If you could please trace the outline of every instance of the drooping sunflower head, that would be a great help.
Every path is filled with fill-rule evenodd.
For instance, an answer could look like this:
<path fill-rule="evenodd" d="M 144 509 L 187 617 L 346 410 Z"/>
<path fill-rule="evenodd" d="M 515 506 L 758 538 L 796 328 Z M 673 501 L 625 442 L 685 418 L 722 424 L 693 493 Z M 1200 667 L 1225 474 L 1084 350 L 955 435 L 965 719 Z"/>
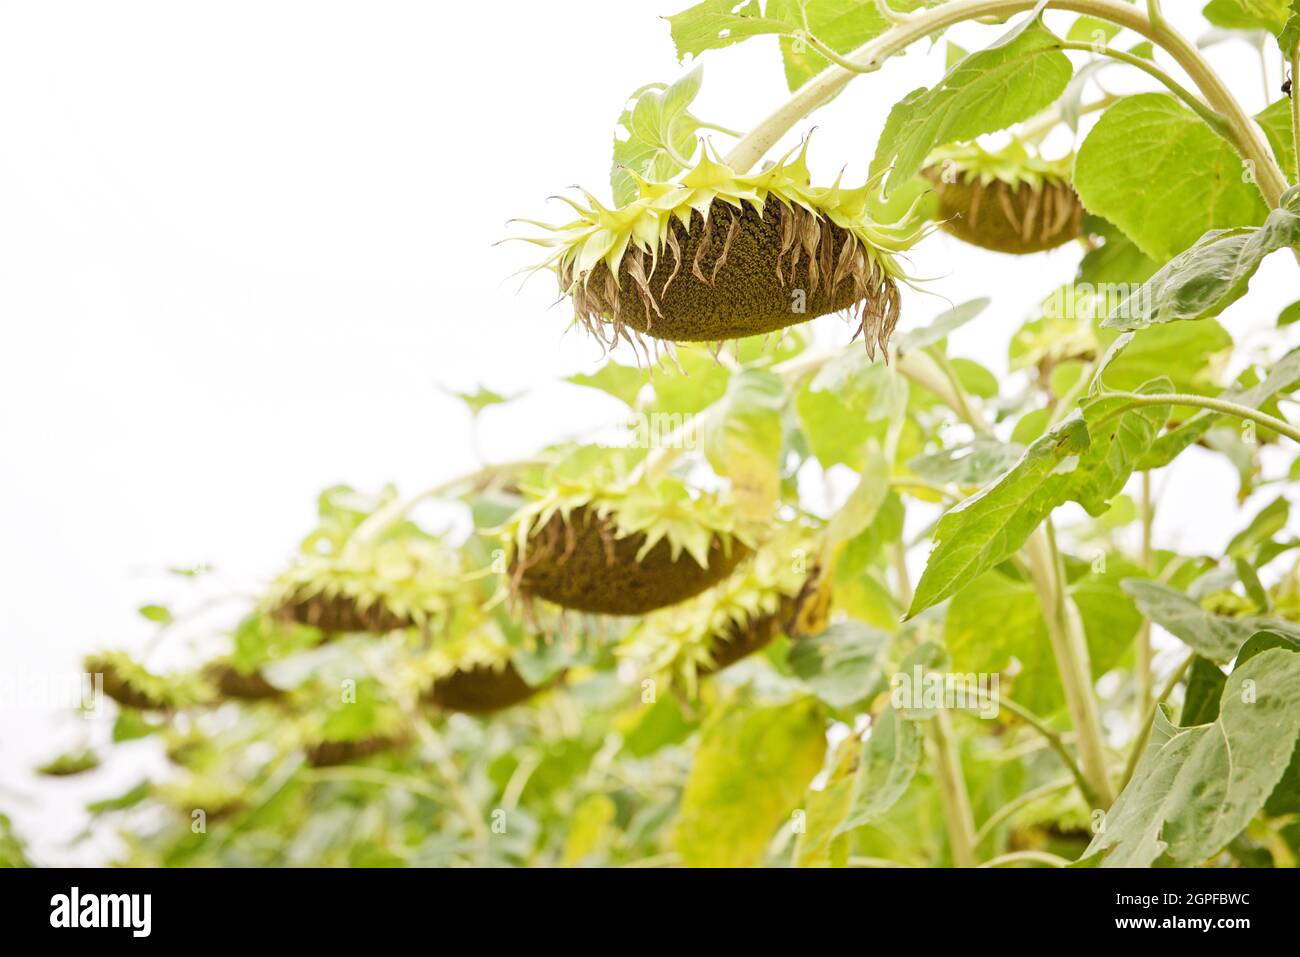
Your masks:
<path fill-rule="evenodd" d="M 908 280 L 897 258 L 925 233 L 925 225 L 909 212 L 897 225 L 878 224 L 868 211 L 875 180 L 855 189 L 812 186 L 804 147 L 757 174 L 740 174 L 704 150 L 698 164 L 670 182 L 635 178 L 640 196 L 624 206 L 609 209 L 584 190 L 585 203 L 569 201 L 577 218 L 558 225 L 525 220 L 547 232 L 527 240 L 553 250 L 539 267 L 555 270 L 562 292 L 571 298 L 578 322 L 611 347 L 621 339 L 634 343 L 638 334 L 669 341 L 708 342 L 765 334 L 836 311 L 855 319 L 870 351 L 885 347 L 900 313 L 898 282 Z"/>
<path fill-rule="evenodd" d="M 795 632 L 802 604 L 816 578 L 815 545 L 812 534 L 796 525 L 778 527 L 771 540 L 732 576 L 692 600 L 648 615 L 625 637 L 615 652 L 622 658 L 634 663 L 641 674 L 669 682 L 694 697 L 700 680 L 761 649 L 783 633 Z"/>
<path fill-rule="evenodd" d="M 945 145 L 931 154 L 922 175 L 932 183 L 939 198 L 941 228 L 963 240 L 993 251 L 1024 254 L 1055 248 L 1082 235 L 1084 209 L 1070 182 L 1072 157 L 1047 161 L 1016 139 L 999 150 L 988 150 L 976 143 Z"/>
<path fill-rule="evenodd" d="M 752 532 L 740 523 L 727 495 L 693 489 L 680 477 L 669 475 L 641 479 L 619 466 L 616 451 L 588 448 L 547 471 L 536 484 L 525 483 L 520 488 L 527 501 L 501 529 L 513 590 L 524 598 L 539 598 L 575 611 L 619 615 L 642 614 L 692 597 L 728 575 L 751 550 Z"/>
<path fill-rule="evenodd" d="M 402 748 L 410 742 L 411 734 L 406 715 L 380 683 L 368 678 L 353 682 L 343 689 L 323 685 L 318 689 L 317 706 L 303 718 L 299 732 L 309 764 L 317 767 L 343 764 Z"/>
<path fill-rule="evenodd" d="M 103 693 L 123 706 L 145 711 L 168 711 L 192 706 L 210 699 L 213 689 L 203 680 L 194 674 L 161 675 L 155 673 L 136 661 L 126 652 L 108 651 L 91 655 L 85 659 L 83 666 L 87 674 L 101 677 Z"/>

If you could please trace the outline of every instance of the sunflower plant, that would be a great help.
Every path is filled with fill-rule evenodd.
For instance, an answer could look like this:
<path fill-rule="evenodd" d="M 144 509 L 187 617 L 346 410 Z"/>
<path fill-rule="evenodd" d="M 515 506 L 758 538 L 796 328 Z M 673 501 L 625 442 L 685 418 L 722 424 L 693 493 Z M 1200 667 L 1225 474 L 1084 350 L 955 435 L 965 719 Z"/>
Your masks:
<path fill-rule="evenodd" d="M 1300 2 L 1208 3 L 1194 30 L 1259 39 L 1265 74 L 1286 90 L 1247 111 L 1249 91 L 1219 72 L 1158 0 L 702 1 L 668 17 L 665 51 L 692 65 L 682 78 L 637 89 L 619 117 L 608 189 L 587 183 L 556 223 L 532 216 L 514 229 L 542 250 L 523 267 L 553 275 L 576 323 L 608 350 L 568 383 L 602 394 L 635 422 L 671 420 L 672 428 L 569 439 L 523 462 L 489 466 L 405 498 L 328 490 L 318 528 L 232 630 L 213 634 L 188 669 L 161 671 L 116 653 L 96 657 L 114 728 L 44 767 L 49 776 L 96 775 L 125 748 L 155 746 L 168 765 L 89 808 L 129 864 L 432 866 L 1295 866 L 1300 860 L 1300 570 L 1290 494 L 1300 473 L 1294 302 L 1263 329 L 1249 283 L 1267 258 L 1294 282 L 1300 254 Z M 1013 330 L 999 371 L 961 354 L 960 342 L 998 330 L 987 297 L 925 314 L 923 293 L 944 294 L 944 277 L 918 277 L 910 259 L 951 247 L 955 238 L 990 256 L 1019 256 L 1042 301 Z M 791 94 L 747 132 L 694 114 L 705 65 L 723 75 L 729 46 L 767 42 Z M 855 176 L 815 177 L 809 121 L 826 102 L 862 93 L 896 100 Z M 1236 531 L 1211 550 L 1181 546 L 1189 521 L 1161 500 L 1169 475 L 1198 479 L 1215 467 L 1235 482 Z M 893 58 L 915 47 L 933 51 L 932 82 L 899 98 L 885 78 Z M 431 530 L 410 517 L 430 497 L 458 510 L 460 524 Z M 1096 82 L 1102 71 L 1132 73 L 1141 91 L 1119 95 Z M 25 851 L 0 817 L 0 853 L 21 860 Z M 853 320 L 849 333 L 811 320 L 838 312 Z"/>

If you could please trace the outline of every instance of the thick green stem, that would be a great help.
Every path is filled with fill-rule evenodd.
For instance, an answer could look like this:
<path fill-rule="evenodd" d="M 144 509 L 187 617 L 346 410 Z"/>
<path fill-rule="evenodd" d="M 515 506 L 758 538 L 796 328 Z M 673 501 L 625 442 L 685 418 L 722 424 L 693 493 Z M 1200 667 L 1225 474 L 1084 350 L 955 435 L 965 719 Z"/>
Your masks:
<path fill-rule="evenodd" d="M 1300 185 L 1300 90 L 1295 89 L 1300 82 L 1300 43 L 1298 43 L 1290 58 L 1291 74 L 1291 90 L 1290 97 L 1294 148 L 1295 152 L 1295 165 L 1296 183 Z"/>
<path fill-rule="evenodd" d="M 977 867 L 978 860 L 975 850 L 975 828 L 971 806 L 949 717 L 941 708 L 929 722 L 937 753 L 936 772 L 940 795 L 954 866 L 964 868 Z"/>
<path fill-rule="evenodd" d="M 878 70 L 886 60 L 922 39 L 957 23 L 980 18 L 1005 18 L 1037 7 L 1035 0 L 951 0 L 941 6 L 912 15 L 842 58 L 799 89 L 790 99 L 743 137 L 726 157 L 727 163 L 738 171 L 746 171 L 756 164 L 795 124 L 833 97 L 860 73 Z M 1251 164 L 1257 185 L 1270 208 L 1276 208 L 1287 183 L 1262 133 L 1198 49 L 1157 14 L 1154 22 L 1149 13 L 1119 0 L 1050 0 L 1049 7 L 1093 16 L 1138 33 L 1165 50 L 1190 77 L 1212 111 L 1223 116 L 1229 138 L 1244 159 Z"/>
<path fill-rule="evenodd" d="M 1108 412 L 1097 422 L 1097 428 L 1137 407 L 1165 405 L 1198 407 L 1252 421 L 1300 443 L 1300 430 L 1284 421 L 1261 411 L 1228 400 L 1191 394 L 1144 394 L 1125 392 L 1108 392 L 1107 397 L 1123 399 L 1126 404 Z"/>
<path fill-rule="evenodd" d="M 1210 108 L 1197 96 L 1162 70 L 1152 61 L 1121 50 L 1078 42 L 1062 42 L 1059 48 L 1079 52 L 1089 52 L 1132 66 L 1149 75 L 1161 83 L 1182 102 L 1199 115 L 1204 122 L 1223 137 L 1230 138 L 1231 132 L 1224 117 Z"/>
<path fill-rule="evenodd" d="M 1067 706 L 1076 734 L 1080 766 L 1095 800 L 1104 811 L 1113 803 L 1114 794 L 1107 769 L 1104 742 L 1097 703 L 1092 684 L 1089 656 L 1082 620 L 1077 608 L 1065 590 L 1065 578 L 1048 519 L 1030 535 L 1023 549 L 1032 581 L 1038 597 L 1064 691 Z"/>
<path fill-rule="evenodd" d="M 1144 619 L 1138 633 L 1136 653 L 1138 697 L 1138 715 L 1145 715 L 1149 709 L 1153 691 L 1151 628 L 1150 620 Z M 1150 470 L 1141 472 L 1140 520 L 1141 524 L 1141 565 L 1149 573 L 1154 572 L 1152 543 L 1153 511 Z"/>

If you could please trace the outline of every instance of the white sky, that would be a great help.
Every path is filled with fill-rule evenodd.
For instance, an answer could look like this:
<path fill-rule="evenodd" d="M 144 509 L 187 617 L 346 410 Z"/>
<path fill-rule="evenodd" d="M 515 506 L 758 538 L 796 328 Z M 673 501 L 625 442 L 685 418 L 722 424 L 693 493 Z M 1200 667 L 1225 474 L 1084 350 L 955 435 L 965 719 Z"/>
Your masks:
<path fill-rule="evenodd" d="M 569 316 L 544 276 L 520 289 L 510 276 L 536 254 L 522 243 L 496 247 L 511 216 L 560 216 L 544 198 L 575 183 L 606 190 L 613 123 L 632 89 L 680 74 L 664 21 L 687 0 L 563 0 L 460 5 L 419 2 L 0 2 L 0 668 L 19 677 L 74 671 L 88 649 L 140 645 L 152 631 L 134 609 L 182 590 L 161 569 L 210 562 L 222 573 L 217 591 L 273 573 L 313 522 L 316 492 L 335 482 L 414 489 L 474 467 L 467 413 L 441 390 L 484 386 L 526 397 L 483 415 L 481 447 L 489 461 L 527 454 L 545 441 L 616 421 L 617 404 L 555 380 L 600 365 L 598 346 L 564 330 Z M 133 771 L 62 782 L 37 779 L 29 768 L 78 740 L 78 718 L 0 702 L 0 808 L 19 819 L 43 861 L 95 860 L 101 850 L 60 847 L 80 827 L 79 803 L 134 783 Z M 1070 248 L 1025 261 L 979 253 L 938 235 L 913 260 L 951 302 L 992 294 L 994 307 L 954 337 L 952 349 L 1003 372 L 1009 335 L 1039 298 L 1072 273 L 1078 253 Z M 891 102 L 942 74 L 942 49 L 919 49 L 853 86 L 815 119 L 814 171 L 829 179 L 845 164 L 860 179 Z M 1157 538 L 1190 549 L 1216 550 L 1244 519 L 1231 508 L 1236 481 L 1224 461 L 1200 455 L 1166 484 Z M 697 115 L 738 129 L 752 125 L 787 95 L 773 38 L 708 56 Z M 1247 345 L 1298 294 L 1293 265 L 1274 258 L 1224 322 Z M 1265 104 L 1255 53 L 1241 43 L 1212 52 L 1253 110 Z M 927 323 L 947 302 L 908 293 L 903 328 Z M 969 27 L 954 35 L 969 48 L 993 41 L 999 28 Z M 818 321 L 818 336 L 844 342 L 850 330 L 835 319 Z"/>

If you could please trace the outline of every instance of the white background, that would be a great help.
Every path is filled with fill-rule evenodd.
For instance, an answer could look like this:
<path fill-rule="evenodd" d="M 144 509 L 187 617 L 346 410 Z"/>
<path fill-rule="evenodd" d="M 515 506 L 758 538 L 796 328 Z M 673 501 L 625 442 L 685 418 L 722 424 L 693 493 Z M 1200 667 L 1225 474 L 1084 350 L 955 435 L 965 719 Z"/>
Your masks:
<path fill-rule="evenodd" d="M 479 445 L 488 461 L 527 454 L 545 441 L 616 421 L 616 403 L 556 380 L 600 365 L 597 345 L 565 330 L 570 314 L 544 275 L 522 287 L 510 276 L 536 254 L 522 243 L 496 247 L 512 216 L 559 218 L 563 208 L 544 199 L 576 182 L 606 191 L 613 123 L 632 89 L 680 74 L 662 14 L 677 12 L 673 0 L 594 0 L 452 5 L 432 2 L 130 2 L 0 2 L 0 669 L 26 679 L 76 670 L 85 651 L 108 646 L 139 648 L 153 629 L 134 612 L 145 601 L 174 598 L 178 608 L 273 575 L 312 524 L 317 490 L 342 481 L 370 491 L 392 480 L 407 491 L 475 467 L 468 413 L 443 390 L 483 386 L 522 397 L 483 416 Z M 105 844 L 65 845 L 84 823 L 76 808 L 134 783 L 133 771 L 112 770 L 66 783 L 35 778 L 29 768 L 77 741 L 84 728 L 67 712 L 0 702 L 0 810 L 15 816 L 41 862 L 101 860 Z M 950 302 L 991 294 L 994 307 L 954 337 L 953 350 L 1004 372 L 1007 338 L 1040 297 L 1071 275 L 1079 252 L 1069 248 L 1026 260 L 980 253 L 938 235 L 913 257 L 917 273 L 938 276 L 930 297 L 907 293 L 903 328 L 924 324 Z M 819 177 L 861 177 L 891 102 L 942 74 L 943 49 L 923 45 L 852 87 L 817 116 L 812 161 Z M 1235 478 L 1224 461 L 1201 455 L 1163 484 L 1158 542 L 1215 551 L 1244 520 L 1234 505 Z M 708 55 L 698 116 L 744 130 L 787 96 L 774 38 Z M 1276 256 L 1224 322 L 1248 351 L 1300 288 L 1293 265 Z M 1266 104 L 1256 53 L 1240 42 L 1210 52 L 1252 111 Z M 185 592 L 164 568 L 206 562 L 219 571 L 205 592 Z M 968 26 L 953 35 L 968 48 L 990 43 L 1003 28 Z M 832 318 L 817 322 L 819 337 L 845 342 L 850 329 Z M 1146 88 L 1119 69 L 1105 74 L 1112 89 Z M 1281 66 L 1272 52 L 1269 98 L 1276 99 Z M 1195 35 L 1202 26 L 1184 12 L 1176 17 Z"/>

